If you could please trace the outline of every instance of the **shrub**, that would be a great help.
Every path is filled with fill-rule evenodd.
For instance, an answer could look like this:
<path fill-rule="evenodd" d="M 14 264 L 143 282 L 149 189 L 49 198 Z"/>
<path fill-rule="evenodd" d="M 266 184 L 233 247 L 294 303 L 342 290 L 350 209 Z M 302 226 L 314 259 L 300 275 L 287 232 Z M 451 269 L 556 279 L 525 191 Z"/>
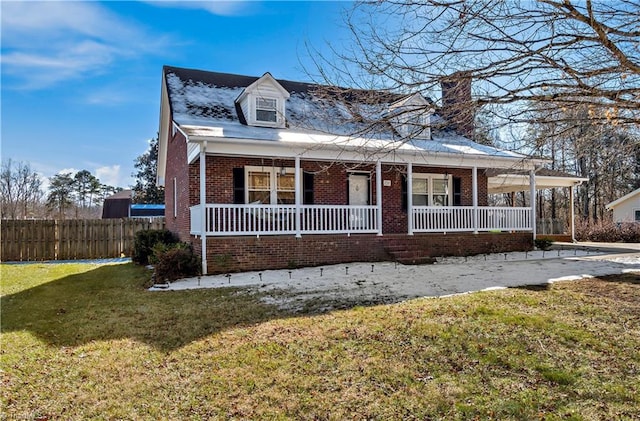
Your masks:
<path fill-rule="evenodd" d="M 535 238 L 534 243 L 536 248 L 542 250 L 549 250 L 553 242 L 551 239 L 542 237 L 540 238 Z"/>
<path fill-rule="evenodd" d="M 178 243 L 179 240 L 175 234 L 165 229 L 163 230 L 146 230 L 137 232 L 135 236 L 134 247 L 132 258 L 133 262 L 143 265 L 148 265 L 150 262 L 150 258 L 153 254 L 153 248 L 159 243 L 167 245 Z"/>
<path fill-rule="evenodd" d="M 190 244 L 186 243 L 176 243 L 171 245 L 161 244 L 157 244 L 154 249 L 155 267 L 155 279 L 160 282 L 170 282 L 177 279 L 199 275 L 201 267 L 199 258 L 194 253 Z"/>
<path fill-rule="evenodd" d="M 608 242 L 640 242 L 640 224 L 634 223 L 615 223 L 611 221 L 599 221 L 596 223 L 591 223 L 584 221 L 576 223 L 576 240 L 581 241 Z"/>

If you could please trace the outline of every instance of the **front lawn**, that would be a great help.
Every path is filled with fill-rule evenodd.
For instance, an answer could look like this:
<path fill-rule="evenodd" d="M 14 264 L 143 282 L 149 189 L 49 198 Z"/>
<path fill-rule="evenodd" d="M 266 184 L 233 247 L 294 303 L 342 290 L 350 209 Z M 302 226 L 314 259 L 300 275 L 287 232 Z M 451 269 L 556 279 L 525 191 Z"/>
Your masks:
<path fill-rule="evenodd" d="M 228 419 L 556 419 L 639 419 L 640 415 L 640 276 L 631 274 L 611 279 L 559 283 L 547 288 L 508 289 L 439 299 L 417 299 L 393 305 L 358 307 L 323 314 L 289 315 L 260 302 L 259 296 L 232 289 L 148 293 L 143 287 L 150 275 L 146 269 L 131 265 L 50 264 L 2 265 L 1 269 L 1 373 L 2 419 Z"/>

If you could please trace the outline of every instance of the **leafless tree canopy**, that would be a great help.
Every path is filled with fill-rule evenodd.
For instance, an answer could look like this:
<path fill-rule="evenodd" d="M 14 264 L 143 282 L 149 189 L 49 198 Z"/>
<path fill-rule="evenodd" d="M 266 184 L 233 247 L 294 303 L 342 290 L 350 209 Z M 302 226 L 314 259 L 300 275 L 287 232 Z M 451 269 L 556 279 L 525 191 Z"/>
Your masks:
<path fill-rule="evenodd" d="M 317 63 L 323 78 L 334 84 L 372 88 L 385 88 L 397 92 L 422 92 L 433 98 L 442 76 L 462 71 L 473 76 L 475 105 L 479 107 L 487 104 L 500 105 L 491 109 L 500 111 L 501 117 L 510 121 L 528 122 L 527 104 L 560 104 L 565 106 L 584 105 L 592 107 L 592 119 L 607 123 L 639 125 L 640 118 L 640 2 L 636 0 L 397 0 L 360 2 L 346 15 L 346 22 L 352 34 L 351 49 L 344 53 L 338 53 L 340 60 L 324 58 Z"/>

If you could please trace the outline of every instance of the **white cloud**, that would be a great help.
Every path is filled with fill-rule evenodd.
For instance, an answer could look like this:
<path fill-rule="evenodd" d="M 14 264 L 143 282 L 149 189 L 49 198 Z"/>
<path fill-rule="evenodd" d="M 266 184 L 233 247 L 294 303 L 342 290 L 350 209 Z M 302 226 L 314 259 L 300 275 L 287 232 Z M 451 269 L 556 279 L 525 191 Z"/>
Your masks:
<path fill-rule="evenodd" d="M 146 2 L 147 3 L 156 6 L 171 8 L 196 9 L 201 9 L 215 15 L 228 16 L 232 16 L 242 14 L 247 10 L 251 3 L 243 0 L 225 1 L 187 1 L 161 0 L 155 1 L 151 0 Z"/>
<path fill-rule="evenodd" d="M 2 33 L 2 54 L 0 58 L 4 72 L 22 82 L 22 88 L 35 89 L 46 87 L 62 81 L 92 74 L 99 74 L 115 61 L 124 58 L 134 58 L 141 54 L 158 52 L 160 46 L 166 43 L 166 38 L 152 36 L 137 24 L 126 21 L 96 2 L 15 2 L 0 2 Z"/>
<path fill-rule="evenodd" d="M 102 184 L 113 186 L 120 186 L 120 165 L 115 165 L 98 167 L 95 172 L 96 172 L 96 176 Z"/>
<path fill-rule="evenodd" d="M 55 174 L 70 174 L 71 177 L 75 176 L 75 174 L 80 170 L 78 170 L 74 168 L 65 168 L 60 170 Z"/>

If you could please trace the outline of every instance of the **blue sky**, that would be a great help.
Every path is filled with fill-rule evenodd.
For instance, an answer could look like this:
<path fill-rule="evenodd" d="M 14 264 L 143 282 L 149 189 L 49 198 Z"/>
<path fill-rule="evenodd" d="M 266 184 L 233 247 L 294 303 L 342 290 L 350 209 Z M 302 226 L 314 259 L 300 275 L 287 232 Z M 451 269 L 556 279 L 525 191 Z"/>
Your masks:
<path fill-rule="evenodd" d="M 345 2 L 182 2 L 174 1 L 120 2 L 4 1 L 0 2 L 1 24 L 1 158 L 29 162 L 34 170 L 47 178 L 61 171 L 89 170 L 105 184 L 127 187 L 133 183 L 131 175 L 135 158 L 147 150 L 148 142 L 158 131 L 161 68 L 166 65 L 257 76 L 269 71 L 277 78 L 305 81 L 311 80 L 306 71 L 314 68 L 305 44 L 327 53 L 329 43 L 339 50 L 348 42 L 348 33 L 342 24 L 341 11 L 350 5 Z"/>

